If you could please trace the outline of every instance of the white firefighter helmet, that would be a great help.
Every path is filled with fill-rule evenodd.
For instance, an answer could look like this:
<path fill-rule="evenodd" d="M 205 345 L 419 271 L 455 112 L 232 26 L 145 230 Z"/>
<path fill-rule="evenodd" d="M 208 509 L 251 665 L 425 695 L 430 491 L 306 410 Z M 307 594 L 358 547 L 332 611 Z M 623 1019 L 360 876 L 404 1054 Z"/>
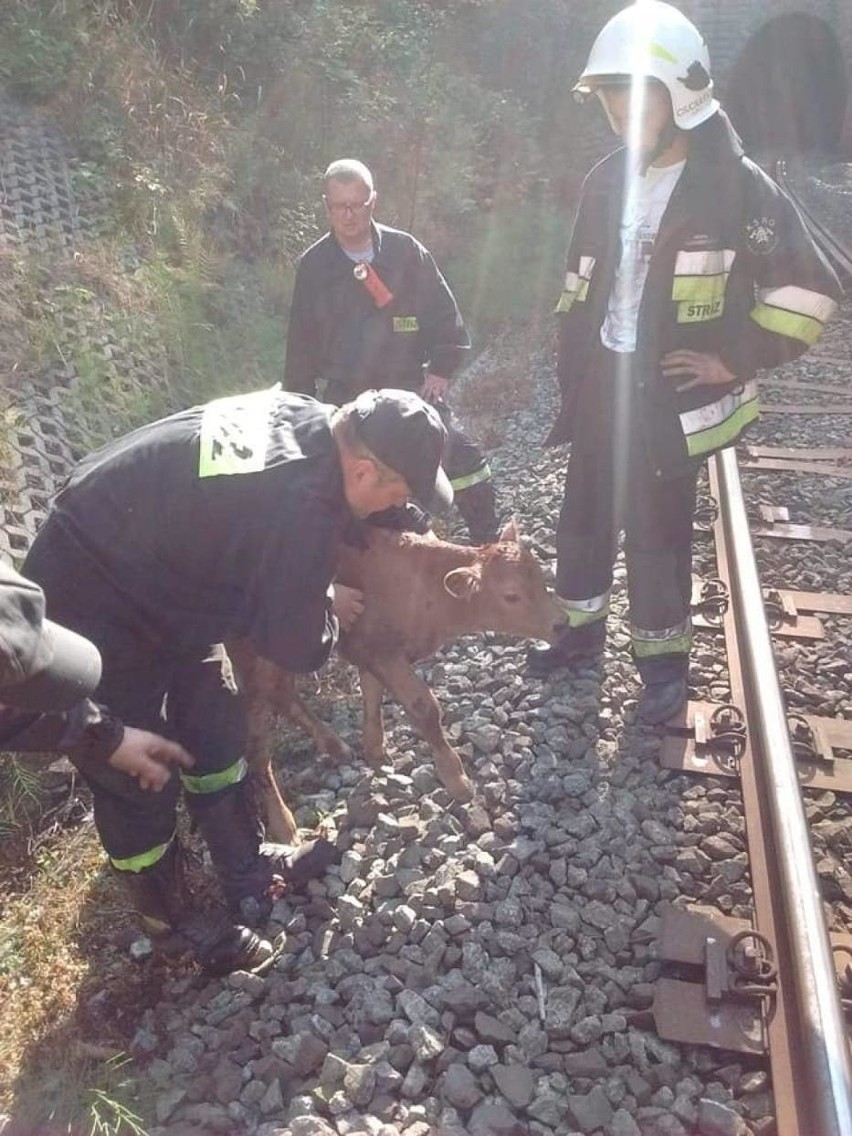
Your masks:
<path fill-rule="evenodd" d="M 609 80 L 649 77 L 661 82 L 670 94 L 675 126 L 689 131 L 709 118 L 720 108 L 714 96 L 707 46 L 698 29 L 676 8 L 659 0 L 636 0 L 613 17 L 599 33 L 593 45 L 585 69 L 572 91 L 582 99 Z"/>

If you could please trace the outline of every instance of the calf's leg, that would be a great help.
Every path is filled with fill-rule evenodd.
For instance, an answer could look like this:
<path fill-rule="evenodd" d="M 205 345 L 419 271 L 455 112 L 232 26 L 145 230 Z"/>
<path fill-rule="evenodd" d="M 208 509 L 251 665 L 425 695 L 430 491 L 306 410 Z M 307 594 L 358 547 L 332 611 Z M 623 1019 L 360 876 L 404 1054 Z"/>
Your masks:
<path fill-rule="evenodd" d="M 261 696 L 250 699 L 247 718 L 248 730 L 246 748 L 246 758 L 250 771 L 252 789 L 258 798 L 265 821 L 266 838 L 276 843 L 297 844 L 299 839 L 295 817 L 285 802 L 278 787 L 272 767 L 272 729 L 274 718 L 274 710 Z"/>
<path fill-rule="evenodd" d="M 384 685 L 376 676 L 366 669 L 359 668 L 360 681 L 363 709 L 363 721 L 362 734 L 364 755 L 368 764 L 377 768 L 384 763 L 386 756 L 384 730 L 381 705 Z"/>
<path fill-rule="evenodd" d="M 298 693 L 293 675 L 282 671 L 282 678 L 289 679 L 289 689 L 285 694 L 283 680 L 279 687 L 280 692 L 277 704 L 283 714 L 305 732 L 313 741 L 319 753 L 327 756 L 336 764 L 343 764 L 351 759 L 351 749 L 330 727 L 313 715 Z"/>
<path fill-rule="evenodd" d="M 461 801 L 469 801 L 473 795 L 473 788 L 459 756 L 449 743 L 441 725 L 441 712 L 438 702 L 425 682 L 413 672 L 407 661 L 402 657 L 371 663 L 371 671 L 375 677 L 403 707 L 419 732 L 432 747 L 438 777 L 454 798 Z M 365 751 L 367 743 L 365 734 Z"/>

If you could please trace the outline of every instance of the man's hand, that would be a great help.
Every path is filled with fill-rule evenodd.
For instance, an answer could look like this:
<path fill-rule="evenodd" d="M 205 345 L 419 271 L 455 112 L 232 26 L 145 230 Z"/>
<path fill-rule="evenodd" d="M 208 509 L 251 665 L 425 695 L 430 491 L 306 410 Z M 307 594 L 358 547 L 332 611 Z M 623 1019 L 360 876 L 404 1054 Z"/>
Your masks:
<path fill-rule="evenodd" d="M 686 391 L 700 385 L 725 385 L 736 381 L 736 376 L 729 371 L 718 356 L 686 350 L 676 350 L 665 355 L 661 362 L 664 376 L 670 380 L 688 376 L 688 381 L 678 384 L 675 389 L 679 393 Z"/>
<path fill-rule="evenodd" d="M 108 760 L 109 765 L 137 779 L 143 789 L 159 792 L 170 778 L 172 765 L 190 769 L 195 760 L 179 745 L 147 731 L 125 726 L 123 740 Z"/>
<path fill-rule="evenodd" d="M 435 399 L 445 400 L 447 396 L 449 388 L 449 380 L 445 377 L 428 372 L 425 377 L 422 390 L 422 397 L 427 401 Z"/>
<path fill-rule="evenodd" d="M 343 630 L 348 632 L 364 610 L 363 594 L 360 590 L 336 583 L 333 586 L 333 610 Z"/>

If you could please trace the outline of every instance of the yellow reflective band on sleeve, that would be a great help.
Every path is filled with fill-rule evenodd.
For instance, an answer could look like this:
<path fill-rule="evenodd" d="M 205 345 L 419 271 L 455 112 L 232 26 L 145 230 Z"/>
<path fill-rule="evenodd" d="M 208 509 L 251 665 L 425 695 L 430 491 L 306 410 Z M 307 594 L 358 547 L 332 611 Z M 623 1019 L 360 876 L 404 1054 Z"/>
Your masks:
<path fill-rule="evenodd" d="M 750 314 L 752 319 L 765 330 L 793 338 L 810 345 L 816 342 L 822 332 L 823 326 L 835 311 L 837 304 L 830 296 L 794 285 L 786 285 L 781 287 L 761 289 L 759 295 L 760 301 Z"/>
<path fill-rule="evenodd" d="M 759 417 L 759 401 L 756 391 L 744 399 L 738 398 L 728 413 L 723 416 L 716 423 L 686 434 L 687 451 L 690 457 L 694 457 L 713 452 L 731 444 L 748 424 Z M 680 415 L 682 425 L 689 414 Z M 724 404 L 726 400 L 719 400 Z"/>
<path fill-rule="evenodd" d="M 204 775 L 193 775 L 181 771 L 181 780 L 187 792 L 198 795 L 208 795 L 242 781 L 247 773 L 247 762 L 241 757 L 237 762 L 223 770 Z"/>
<path fill-rule="evenodd" d="M 814 344 L 822 334 L 823 324 L 819 319 L 760 303 L 750 313 L 751 319 L 765 330 L 804 342 L 809 346 Z"/>
<path fill-rule="evenodd" d="M 232 396 L 216 400 L 204 407 L 201 423 L 198 476 L 204 478 L 227 475 L 237 475 L 261 471 L 265 468 L 271 414 L 280 384 L 270 389 L 249 394 Z"/>
<path fill-rule="evenodd" d="M 555 602 L 565 616 L 567 621 L 571 627 L 579 627 L 603 620 L 608 616 L 610 605 L 610 592 L 608 591 L 601 595 L 584 600 L 567 600 L 554 593 Z"/>
<path fill-rule="evenodd" d="M 417 316 L 412 315 L 410 316 L 397 316 L 393 317 L 393 331 L 397 333 L 410 333 L 419 331 L 419 324 Z"/>
<path fill-rule="evenodd" d="M 555 309 L 556 313 L 564 314 L 570 311 L 575 302 L 583 302 L 587 299 L 589 284 L 596 260 L 593 256 L 580 256 L 579 261 L 579 272 L 570 271 L 566 272 L 563 289 Z"/>
<path fill-rule="evenodd" d="M 758 298 L 761 304 L 812 317 L 823 323 L 827 322 L 837 308 L 837 302 L 827 295 L 794 285 L 785 285 L 780 287 L 764 288 L 758 291 Z"/>
<path fill-rule="evenodd" d="M 118 872 L 138 873 L 152 866 L 161 860 L 171 844 L 171 839 L 165 843 L 158 845 L 135 856 L 121 859 L 110 856 L 110 863 Z"/>
<path fill-rule="evenodd" d="M 474 485 L 490 480 L 492 475 L 489 465 L 486 463 L 482 468 L 470 474 L 450 479 L 453 490 L 456 492 L 469 488 Z"/>

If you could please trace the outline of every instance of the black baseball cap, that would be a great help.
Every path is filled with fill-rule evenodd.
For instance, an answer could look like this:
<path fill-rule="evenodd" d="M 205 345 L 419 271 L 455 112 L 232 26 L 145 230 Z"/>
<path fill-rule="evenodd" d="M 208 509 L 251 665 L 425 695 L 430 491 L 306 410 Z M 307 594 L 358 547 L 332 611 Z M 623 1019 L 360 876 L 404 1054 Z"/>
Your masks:
<path fill-rule="evenodd" d="M 453 489 L 441 465 L 447 438 L 447 431 L 436 409 L 410 390 L 386 389 L 364 391 L 352 403 L 357 434 L 373 455 L 404 479 L 418 502 L 425 509 L 439 512 L 448 508 L 453 502 Z"/>
<path fill-rule="evenodd" d="M 101 659 L 97 648 L 88 640 L 72 631 L 44 618 L 45 601 L 41 587 L 17 574 L 8 564 L 0 562 L 0 703 L 19 709 L 40 712 L 65 711 L 95 691 L 101 677 Z"/>

